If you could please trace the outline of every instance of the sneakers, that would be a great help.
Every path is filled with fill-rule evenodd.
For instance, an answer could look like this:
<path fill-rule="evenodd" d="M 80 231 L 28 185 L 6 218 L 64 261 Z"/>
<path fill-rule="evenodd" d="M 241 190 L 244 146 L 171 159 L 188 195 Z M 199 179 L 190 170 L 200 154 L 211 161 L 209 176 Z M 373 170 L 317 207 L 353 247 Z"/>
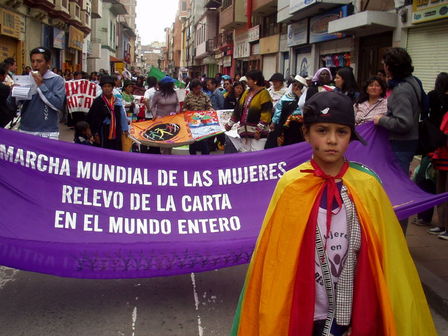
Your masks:
<path fill-rule="evenodd" d="M 438 235 L 438 238 L 446 240 L 448 240 L 448 231 L 446 231 Z"/>
<path fill-rule="evenodd" d="M 431 222 L 427 222 L 422 219 L 416 218 L 415 218 L 412 223 L 418 226 L 431 226 Z"/>
<path fill-rule="evenodd" d="M 427 231 L 429 234 L 438 235 L 443 234 L 441 233 L 446 233 L 446 231 L 442 228 L 437 226 L 432 228 Z"/>

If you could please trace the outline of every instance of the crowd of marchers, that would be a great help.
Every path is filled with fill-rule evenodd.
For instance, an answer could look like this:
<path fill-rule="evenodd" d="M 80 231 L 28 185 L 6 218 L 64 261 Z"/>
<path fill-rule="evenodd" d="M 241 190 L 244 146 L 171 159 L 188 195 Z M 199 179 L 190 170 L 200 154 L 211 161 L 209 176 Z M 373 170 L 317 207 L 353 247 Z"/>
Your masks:
<path fill-rule="evenodd" d="M 118 150 L 122 150 L 131 122 L 135 120 L 151 120 L 186 111 L 219 110 L 234 110 L 226 128 L 227 132 L 233 129 L 235 136 L 222 135 L 193 143 L 189 148 L 190 154 L 208 154 L 212 151 L 221 150 L 225 153 L 248 152 L 289 145 L 305 141 L 302 130 L 303 124 L 303 109 L 309 99 L 318 92 L 333 91 L 348 96 L 352 102 L 356 125 L 371 122 L 388 131 L 391 148 L 400 167 L 409 175 L 411 161 L 418 152 L 419 140 L 419 121 L 425 119 L 434 127 L 444 133 L 448 133 L 448 120 L 445 115 L 448 110 L 448 75 L 445 71 L 436 76 L 434 90 L 426 94 L 419 79 L 413 75 L 412 60 L 404 48 L 391 48 L 383 57 L 384 69 L 361 85 L 357 83 L 351 67 L 342 67 L 334 73 L 328 68 L 321 68 L 312 76 L 305 78 L 298 76 L 286 78 L 280 73 L 275 73 L 266 79 L 260 70 L 252 70 L 232 78 L 228 75 L 217 74 L 213 79 L 202 76 L 184 81 L 186 95 L 180 98 L 175 78 L 168 76 L 158 80 L 154 77 L 133 77 L 128 71 L 111 75 L 103 70 L 89 74 L 82 72 L 63 72 L 51 67 L 51 52 L 42 46 L 30 51 L 30 66 L 26 67 L 23 74 L 32 76 L 37 86 L 36 93 L 26 102 L 17 101 L 11 94 L 17 69 L 15 59 L 7 58 L 0 65 L 0 125 L 11 127 L 20 115 L 20 121 L 16 127 L 21 132 L 58 140 L 61 117 L 75 130 L 74 142 Z M 448 191 L 448 147 L 443 145 L 428 152 L 418 153 L 422 155 L 421 164 L 414 177 L 417 183 L 426 191 L 436 193 Z M 87 114 L 83 112 L 67 114 L 65 106 L 66 100 L 65 81 L 87 79 L 98 85 L 98 94 Z M 440 227 L 430 228 L 428 232 L 448 241 L 448 213 L 446 204 L 439 207 Z M 171 148 L 133 146 L 136 151 L 157 154 L 171 154 Z M 432 216 L 432 210 L 419 215 L 416 224 L 429 226 Z M 135 105 L 135 96 L 141 96 L 144 109 L 138 109 Z"/>

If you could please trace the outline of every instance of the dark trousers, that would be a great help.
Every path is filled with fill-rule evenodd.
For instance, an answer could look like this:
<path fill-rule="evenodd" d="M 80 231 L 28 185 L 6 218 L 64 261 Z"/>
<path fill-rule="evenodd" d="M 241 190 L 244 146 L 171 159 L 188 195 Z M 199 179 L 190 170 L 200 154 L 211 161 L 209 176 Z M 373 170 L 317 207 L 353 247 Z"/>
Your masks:
<path fill-rule="evenodd" d="M 204 139 L 204 140 L 197 141 L 190 145 L 189 146 L 189 151 L 190 155 L 196 155 L 197 151 L 200 151 L 202 155 L 206 155 L 210 154 L 209 146 L 208 143 L 208 139 Z"/>

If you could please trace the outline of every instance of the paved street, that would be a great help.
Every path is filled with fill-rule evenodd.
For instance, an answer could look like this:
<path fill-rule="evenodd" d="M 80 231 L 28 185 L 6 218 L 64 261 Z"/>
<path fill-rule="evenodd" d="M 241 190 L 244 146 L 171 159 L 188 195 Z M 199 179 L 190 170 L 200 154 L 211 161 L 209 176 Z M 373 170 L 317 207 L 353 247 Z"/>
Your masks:
<path fill-rule="evenodd" d="M 169 336 L 180 335 L 191 336 L 228 335 L 231 325 L 234 311 L 243 280 L 246 266 L 239 266 L 217 271 L 163 278 L 124 280 L 83 280 L 62 278 L 9 269 L 0 267 L 0 335 L 17 336 L 21 335 L 32 336 L 51 335 L 77 336 L 81 335 L 134 336 Z M 433 313 L 440 336 L 448 335 L 448 323 L 438 314 Z"/>

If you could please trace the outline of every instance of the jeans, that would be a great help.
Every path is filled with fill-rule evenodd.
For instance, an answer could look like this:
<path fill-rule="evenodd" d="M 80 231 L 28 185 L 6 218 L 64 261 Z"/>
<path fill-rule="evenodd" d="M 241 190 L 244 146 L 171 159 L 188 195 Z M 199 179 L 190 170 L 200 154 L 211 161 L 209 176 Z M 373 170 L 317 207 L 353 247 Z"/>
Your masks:
<path fill-rule="evenodd" d="M 406 140 L 400 141 L 394 140 L 390 140 L 391 148 L 394 153 L 398 163 L 401 168 L 406 174 L 409 178 L 410 174 L 409 169 L 418 145 L 418 140 Z M 407 227 L 408 223 L 408 218 L 399 221 L 402 228 L 404 234 L 406 234 Z"/>
<path fill-rule="evenodd" d="M 398 162 L 403 171 L 409 176 L 409 171 L 410 165 L 413 159 L 418 144 L 418 140 L 409 140 L 403 141 L 391 140 L 390 142 L 392 151 L 393 151 Z"/>

